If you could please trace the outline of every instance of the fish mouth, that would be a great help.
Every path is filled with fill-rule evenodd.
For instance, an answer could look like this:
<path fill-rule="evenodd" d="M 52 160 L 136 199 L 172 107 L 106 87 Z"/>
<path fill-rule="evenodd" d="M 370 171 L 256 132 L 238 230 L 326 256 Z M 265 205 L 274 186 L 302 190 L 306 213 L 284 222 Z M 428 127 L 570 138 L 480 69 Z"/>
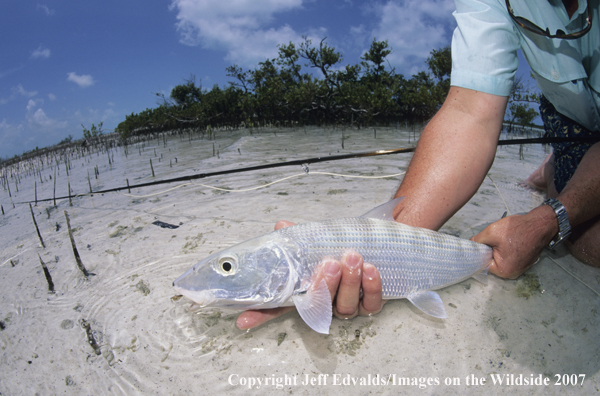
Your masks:
<path fill-rule="evenodd" d="M 174 286 L 175 291 L 192 301 L 201 308 L 211 307 L 235 310 L 241 310 L 267 308 L 274 308 L 280 306 L 278 305 L 271 306 L 258 296 L 251 296 L 253 297 L 227 299 L 219 298 L 213 291 L 205 290 L 195 291 L 176 286 Z"/>
<path fill-rule="evenodd" d="M 192 301 L 201 307 L 206 307 L 211 305 L 216 299 L 214 295 L 209 291 L 204 290 L 202 291 L 197 291 L 185 289 L 175 286 L 174 287 L 176 292 L 184 296 Z"/>

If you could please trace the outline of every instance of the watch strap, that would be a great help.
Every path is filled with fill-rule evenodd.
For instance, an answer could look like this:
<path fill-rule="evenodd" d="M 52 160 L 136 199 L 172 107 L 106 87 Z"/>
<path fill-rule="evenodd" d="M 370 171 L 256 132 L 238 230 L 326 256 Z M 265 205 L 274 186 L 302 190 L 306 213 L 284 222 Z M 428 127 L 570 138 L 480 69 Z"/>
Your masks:
<path fill-rule="evenodd" d="M 557 234 L 548 245 L 549 249 L 554 249 L 570 236 L 571 232 L 571 226 L 569 221 L 567 212 L 564 206 L 558 199 L 552 198 L 548 198 L 542 203 L 551 207 L 552 207 L 557 217 L 558 224 L 559 230 Z"/>

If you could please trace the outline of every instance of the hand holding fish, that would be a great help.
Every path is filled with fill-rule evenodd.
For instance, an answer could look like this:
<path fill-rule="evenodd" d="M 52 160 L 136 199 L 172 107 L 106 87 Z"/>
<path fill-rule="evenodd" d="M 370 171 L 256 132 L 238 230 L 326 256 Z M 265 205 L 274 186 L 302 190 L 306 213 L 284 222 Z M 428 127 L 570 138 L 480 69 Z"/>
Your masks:
<path fill-rule="evenodd" d="M 367 316 L 379 313 L 386 301 L 382 300 L 382 288 L 380 274 L 373 265 L 363 262 L 362 256 L 354 252 L 350 252 L 341 257 L 341 261 L 333 259 L 324 259 L 320 266 L 320 270 L 316 272 L 315 284 L 323 278 L 326 282 L 332 298 L 334 315 L 339 318 L 344 319 L 352 318 L 358 315 Z M 251 310 L 243 312 L 236 321 L 236 326 L 243 330 L 257 327 L 294 309 L 294 306 L 260 310 Z M 275 230 L 295 225 L 291 222 L 283 220 L 276 223 Z"/>
<path fill-rule="evenodd" d="M 489 245 L 493 248 L 493 262 L 488 270 L 492 273 L 503 278 L 515 279 L 531 267 L 539 258 L 543 250 L 558 231 L 556 217 L 552 209 L 547 205 L 543 205 L 524 215 L 515 215 L 506 217 L 489 225 L 480 233 L 472 238 L 473 241 Z"/>

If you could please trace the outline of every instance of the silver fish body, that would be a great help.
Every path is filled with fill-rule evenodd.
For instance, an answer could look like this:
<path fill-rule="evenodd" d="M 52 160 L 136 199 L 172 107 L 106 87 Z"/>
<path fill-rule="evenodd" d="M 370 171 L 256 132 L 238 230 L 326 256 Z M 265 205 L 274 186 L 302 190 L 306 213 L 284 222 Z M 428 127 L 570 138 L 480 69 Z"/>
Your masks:
<path fill-rule="evenodd" d="M 348 218 L 307 223 L 285 228 L 247 241 L 212 255 L 194 266 L 175 281 L 174 286 L 177 291 L 200 305 L 238 309 L 262 309 L 294 304 L 309 326 L 322 333 L 327 333 L 331 322 L 331 297 L 324 281 L 316 284 L 313 276 L 319 264 L 326 257 L 339 258 L 348 251 L 354 251 L 362 255 L 365 262 L 373 264 L 380 272 L 384 299 L 406 298 L 425 313 L 442 318 L 446 316 L 444 307 L 438 294 L 432 291 L 486 272 L 492 258 L 492 251 L 489 246 L 448 235 L 391 221 L 391 211 L 399 200 L 393 200 L 359 218 Z"/>
<path fill-rule="evenodd" d="M 381 274 L 384 299 L 405 298 L 418 291 L 438 289 L 464 280 L 485 269 L 491 260 L 491 250 L 489 246 L 445 234 L 390 221 L 366 218 L 346 218 L 319 222 L 313 222 L 286 228 L 276 232 L 287 241 L 293 241 L 297 247 L 297 256 L 304 273 L 303 278 L 311 275 L 317 265 L 327 256 L 337 258 L 349 251 L 355 251 L 362 255 L 364 262 L 373 264 Z"/>

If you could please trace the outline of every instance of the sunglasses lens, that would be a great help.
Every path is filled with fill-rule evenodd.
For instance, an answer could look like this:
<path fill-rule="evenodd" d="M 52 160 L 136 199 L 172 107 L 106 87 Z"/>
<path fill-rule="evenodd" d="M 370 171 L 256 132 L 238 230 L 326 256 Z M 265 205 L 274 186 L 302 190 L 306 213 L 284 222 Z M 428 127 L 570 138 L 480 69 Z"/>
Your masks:
<path fill-rule="evenodd" d="M 523 27 L 531 31 L 544 35 L 549 34 L 549 32 L 543 30 L 539 27 L 528 20 L 524 18 L 520 17 L 515 17 L 514 19 Z"/>

